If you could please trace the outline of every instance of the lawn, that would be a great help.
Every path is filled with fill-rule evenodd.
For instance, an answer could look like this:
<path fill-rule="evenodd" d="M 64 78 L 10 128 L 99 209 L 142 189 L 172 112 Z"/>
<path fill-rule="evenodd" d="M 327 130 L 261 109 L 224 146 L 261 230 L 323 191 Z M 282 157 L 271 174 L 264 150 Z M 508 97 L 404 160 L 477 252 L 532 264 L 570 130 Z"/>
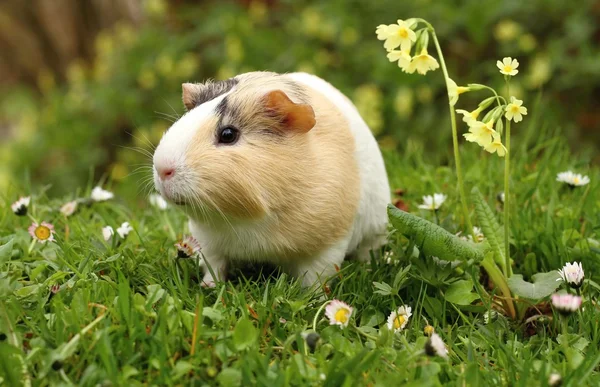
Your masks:
<path fill-rule="evenodd" d="M 480 385 L 543 386 L 560 375 L 565 386 L 600 384 L 600 324 L 598 304 L 600 256 L 600 169 L 590 166 L 589 155 L 572 155 L 563 137 L 544 120 L 540 111 L 515 131 L 513 142 L 512 195 L 514 205 L 510 224 L 512 269 L 529 281 L 534 273 L 556 271 L 567 262 L 582 261 L 586 279 L 578 292 L 584 297 L 581 309 L 568 316 L 559 315 L 547 296 L 541 299 L 514 298 L 520 315 L 510 319 L 498 305 L 498 291 L 477 261 L 446 262 L 426 255 L 415 238 L 408 238 L 392 228 L 383 259 L 374 259 L 368 264 L 347 261 L 325 289 L 303 289 L 297 281 L 275 269 L 258 265 L 237 268 L 229 281 L 207 289 L 200 285 L 201 272 L 193 259 L 178 258 L 174 244 L 188 231 L 184 214 L 171 207 L 163 209 L 149 204 L 142 190 L 135 201 L 117 196 L 104 201 L 80 200 L 76 212 L 67 217 L 57 210 L 68 200 L 89 198 L 93 183 L 68 197 L 47 197 L 42 189 L 14 188 L 3 197 L 0 228 L 0 385 L 299 385 Z M 407 144 L 405 153 L 385 152 L 388 173 L 399 207 L 439 225 L 451 233 L 466 234 L 453 166 L 440 164 L 450 153 L 428 159 L 421 147 Z M 497 222 L 502 223 L 502 204 L 497 198 L 502 189 L 504 161 L 466 143 L 460 149 L 468 192 L 477 185 Z M 341 300 L 353 308 L 348 326 L 330 325 L 322 307 L 332 299 Z M 33 220 L 53 223 L 55 242 L 36 243 L 27 231 Z M 592 183 L 575 189 L 556 181 L 557 174 L 569 168 L 589 176 Z M 387 316 L 404 304 L 413 310 L 405 328 L 392 333 L 387 327 Z M 447 357 L 426 355 L 425 349 L 431 326 L 447 346 Z M 436 212 L 418 209 L 422 196 L 442 192 L 449 197 Z M 19 195 L 32 197 L 27 216 L 16 216 L 9 208 Z M 122 238 L 116 231 L 106 242 L 102 229 L 108 225 L 116 229 L 125 221 L 134 229 Z M 473 203 L 468 203 L 475 226 L 480 226 Z M 556 288 L 567 290 L 565 284 L 556 281 Z"/>

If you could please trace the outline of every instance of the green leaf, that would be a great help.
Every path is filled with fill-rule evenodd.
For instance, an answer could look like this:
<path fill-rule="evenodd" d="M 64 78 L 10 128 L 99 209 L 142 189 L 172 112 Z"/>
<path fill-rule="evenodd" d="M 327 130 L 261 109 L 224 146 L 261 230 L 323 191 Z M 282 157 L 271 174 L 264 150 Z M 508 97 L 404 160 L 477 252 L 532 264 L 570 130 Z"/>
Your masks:
<path fill-rule="evenodd" d="M 236 325 L 234 330 L 233 339 L 235 347 L 239 350 L 243 350 L 253 345 L 256 339 L 258 331 L 251 322 L 247 319 L 241 319 Z"/>
<path fill-rule="evenodd" d="M 392 290 L 391 286 L 384 282 L 380 283 L 381 282 L 373 282 L 373 285 L 378 289 L 374 293 L 380 294 L 386 296 L 390 295 L 392 294 Z"/>
<path fill-rule="evenodd" d="M 486 239 L 494 253 L 494 261 L 504 269 L 506 262 L 504 252 L 504 232 L 493 212 L 485 200 L 477 187 L 472 188 L 472 198 L 475 205 L 475 210 L 478 220 Z"/>
<path fill-rule="evenodd" d="M 219 385 L 224 386 L 240 386 L 242 379 L 242 374 L 239 370 L 232 368 L 225 368 L 220 373 L 217 378 Z"/>
<path fill-rule="evenodd" d="M 515 295 L 532 300 L 538 300 L 546 297 L 550 295 L 560 286 L 560 282 L 556 280 L 560 277 L 557 271 L 553 271 L 546 273 L 538 273 L 532 277 L 533 283 L 528 282 L 523 279 L 522 275 L 518 274 L 511 276 L 508 280 L 508 285 L 510 289 Z"/>
<path fill-rule="evenodd" d="M 459 305 L 470 305 L 474 300 L 479 299 L 479 295 L 471 291 L 473 289 L 473 285 L 472 281 L 468 280 L 459 280 L 450 285 L 446 292 L 445 291 L 444 298 L 449 302 Z"/>
<path fill-rule="evenodd" d="M 385 321 L 385 317 L 383 313 L 375 307 L 373 305 L 369 305 L 362 313 L 360 321 L 360 326 L 363 327 L 367 326 L 369 327 L 373 327 Z"/>
<path fill-rule="evenodd" d="M 483 259 L 483 250 L 474 244 L 462 240 L 458 237 L 450 233 L 441 227 L 433 223 L 398 209 L 392 205 L 388 205 L 388 212 L 391 222 L 395 229 L 404 235 L 413 239 L 415 243 L 424 254 L 438 257 L 443 260 L 452 261 L 459 259 L 465 261 L 473 260 L 480 261 Z"/>
<path fill-rule="evenodd" d="M 0 264 L 1 264 L 9 260 L 10 260 L 12 252 L 13 245 L 14 243 L 13 239 L 11 239 L 5 244 L 1 246 L 0 247 Z"/>

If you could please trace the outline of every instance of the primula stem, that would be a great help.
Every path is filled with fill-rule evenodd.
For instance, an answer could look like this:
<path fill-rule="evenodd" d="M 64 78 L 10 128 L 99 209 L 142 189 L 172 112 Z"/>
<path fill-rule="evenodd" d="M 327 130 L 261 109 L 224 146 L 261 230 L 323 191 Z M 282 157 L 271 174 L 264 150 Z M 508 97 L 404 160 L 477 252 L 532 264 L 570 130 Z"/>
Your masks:
<path fill-rule="evenodd" d="M 466 196 L 459 152 L 457 128 L 455 112 L 454 107 L 449 103 L 449 107 L 452 131 L 454 156 L 458 183 L 459 193 L 461 200 L 462 209 L 468 231 L 475 238 L 476 238 L 470 218 Z M 433 39 L 440 62 L 440 66 L 444 74 L 445 80 L 449 78 L 444 58 L 437 36 L 433 27 L 428 23 L 421 19 L 418 19 L 427 25 Z"/>
<path fill-rule="evenodd" d="M 481 264 L 484 268 L 490 277 L 492 281 L 500 290 L 504 299 L 503 298 L 503 303 L 505 307 L 505 310 L 510 317 L 514 319 L 517 317 L 516 312 L 512 298 L 511 292 L 506 281 L 506 278 L 500 270 L 492 258 L 488 257 L 484 258 Z"/>
<path fill-rule="evenodd" d="M 510 172 L 511 150 L 511 120 L 506 119 L 506 127 L 505 142 L 507 151 L 505 157 L 504 196 L 505 197 L 504 204 L 504 242 L 505 258 L 506 260 L 504 269 L 505 269 L 504 273 L 507 278 L 512 275 L 512 270 L 510 262 L 510 247 L 509 243 L 510 229 L 509 225 L 510 217 Z M 510 98 L 510 85 L 507 79 L 507 98 Z"/>

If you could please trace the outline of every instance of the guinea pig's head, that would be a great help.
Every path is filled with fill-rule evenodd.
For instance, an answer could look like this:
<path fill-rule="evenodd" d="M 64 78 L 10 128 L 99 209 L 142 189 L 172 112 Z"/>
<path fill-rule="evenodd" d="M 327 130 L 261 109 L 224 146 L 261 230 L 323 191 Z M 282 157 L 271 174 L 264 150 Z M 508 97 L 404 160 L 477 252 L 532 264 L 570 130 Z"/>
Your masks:
<path fill-rule="evenodd" d="M 259 218 L 284 200 L 286 188 L 302 179 L 303 159 L 309 145 L 309 132 L 316 123 L 314 112 L 300 86 L 275 73 L 248 73 L 225 81 L 209 82 L 202 84 L 183 84 L 183 102 L 188 112 L 172 125 L 164 135 L 154 153 L 153 162 L 154 179 L 156 188 L 167 200 L 181 206 L 191 216 L 199 219 L 220 216 L 243 219 Z"/>

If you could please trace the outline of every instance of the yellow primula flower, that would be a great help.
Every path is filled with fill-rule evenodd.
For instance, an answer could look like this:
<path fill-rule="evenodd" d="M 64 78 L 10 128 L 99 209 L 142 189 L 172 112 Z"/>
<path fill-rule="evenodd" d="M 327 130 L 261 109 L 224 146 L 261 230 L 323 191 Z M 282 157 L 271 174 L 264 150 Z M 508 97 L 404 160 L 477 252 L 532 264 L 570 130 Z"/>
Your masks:
<path fill-rule="evenodd" d="M 470 91 L 469 87 L 458 86 L 451 78 L 446 78 L 447 88 L 448 89 L 449 101 L 450 105 L 453 106 L 457 103 L 460 94 Z"/>
<path fill-rule="evenodd" d="M 497 153 L 499 157 L 504 157 L 506 154 L 507 150 L 503 144 L 502 144 L 500 136 L 498 133 L 494 133 L 493 137 L 493 141 L 485 147 L 485 150 L 490 153 Z"/>
<path fill-rule="evenodd" d="M 429 71 L 432 71 L 439 68 L 439 64 L 435 58 L 429 55 L 426 48 L 423 48 L 420 54 L 413 57 L 411 62 L 408 67 L 407 72 L 412 74 L 416 70 L 419 74 L 424 75 Z"/>
<path fill-rule="evenodd" d="M 482 110 L 482 108 L 481 107 L 469 112 L 468 111 L 461 109 L 457 109 L 456 112 L 463 115 L 463 122 L 467 123 L 469 125 L 474 122 L 475 122 Z"/>
<path fill-rule="evenodd" d="M 491 120 L 485 123 L 478 121 L 472 122 L 470 125 L 469 133 L 464 134 L 465 139 L 470 142 L 475 142 L 484 148 L 488 146 L 492 143 L 492 136 L 498 133 L 493 129 L 494 120 Z"/>
<path fill-rule="evenodd" d="M 410 24 L 402 20 L 398 20 L 398 24 L 384 25 L 378 26 L 376 30 L 378 40 L 385 40 L 384 47 L 386 50 L 390 51 L 400 46 L 401 50 L 404 51 L 409 52 L 413 42 L 416 42 L 416 33 L 410 28 Z"/>
<path fill-rule="evenodd" d="M 505 115 L 506 119 L 510 120 L 512 119 L 515 123 L 519 122 L 523 120 L 523 115 L 527 115 L 527 108 L 522 105 L 523 101 L 518 99 L 513 96 L 510 103 L 506 106 L 506 111 Z"/>
<path fill-rule="evenodd" d="M 501 61 L 497 60 L 497 66 L 502 74 L 512 76 L 516 75 L 518 72 L 517 67 L 518 69 L 519 63 L 516 59 L 512 59 L 511 57 L 506 57 Z"/>
<path fill-rule="evenodd" d="M 393 62 L 398 61 L 398 65 L 402 70 L 406 72 L 410 63 L 412 58 L 408 52 L 400 50 L 394 50 L 388 52 L 387 57 L 390 62 Z"/>

